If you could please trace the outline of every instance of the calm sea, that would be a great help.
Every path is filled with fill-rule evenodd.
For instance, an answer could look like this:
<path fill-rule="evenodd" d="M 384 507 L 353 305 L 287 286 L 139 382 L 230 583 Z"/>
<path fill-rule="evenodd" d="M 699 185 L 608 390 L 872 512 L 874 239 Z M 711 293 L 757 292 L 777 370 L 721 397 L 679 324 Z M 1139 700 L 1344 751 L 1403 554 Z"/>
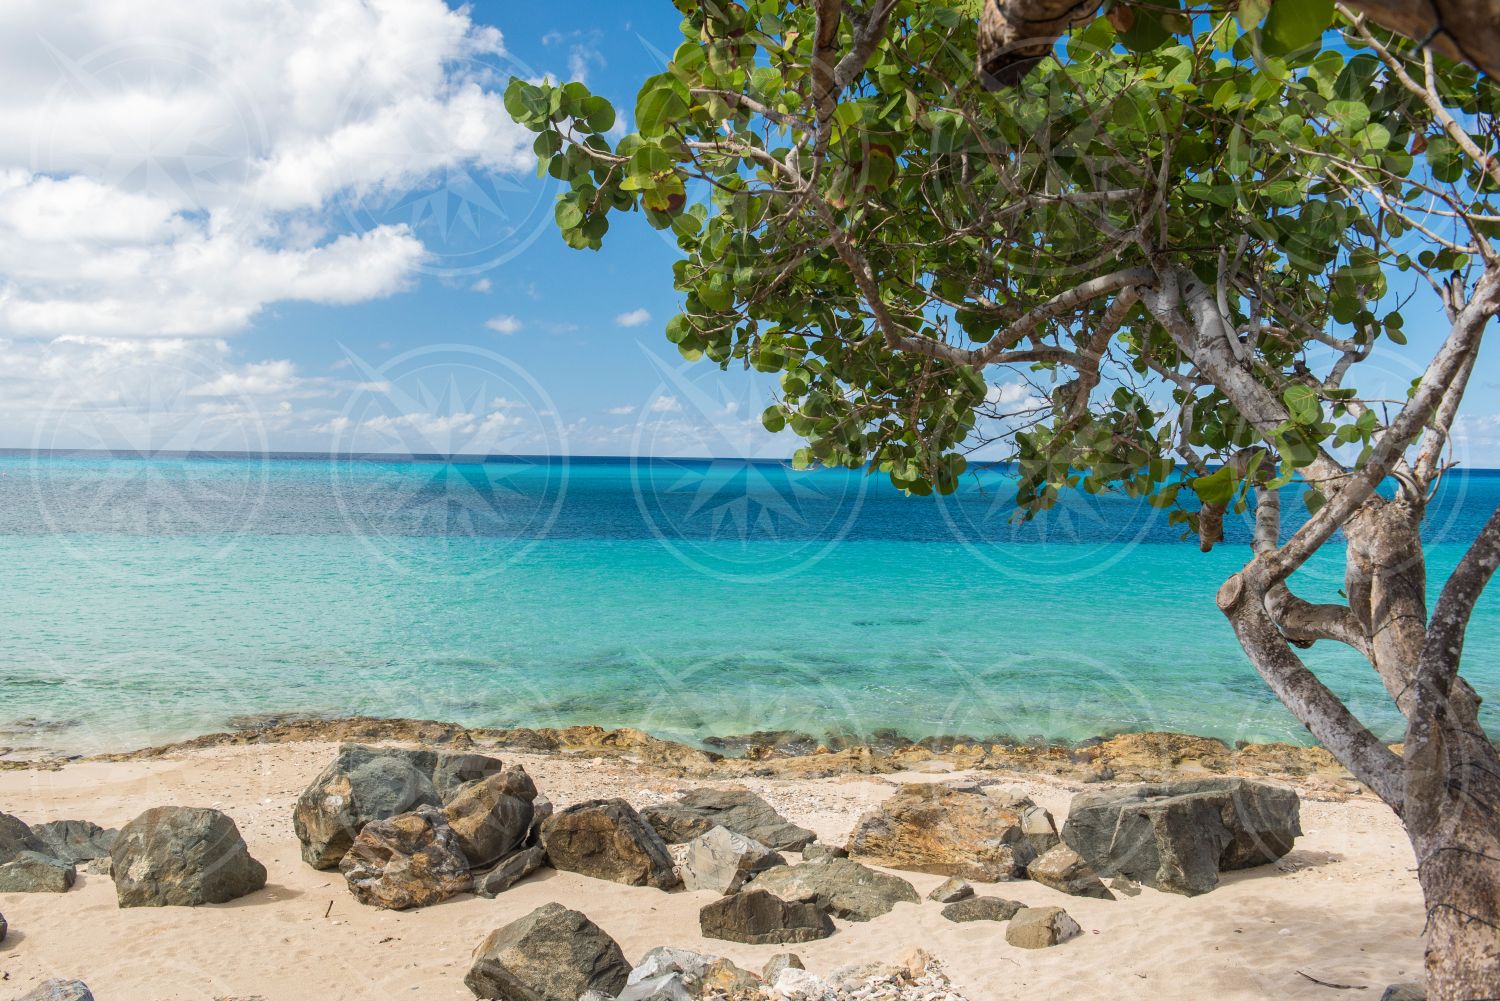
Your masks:
<path fill-rule="evenodd" d="M 1016 524 L 1006 470 L 988 470 L 947 500 L 906 498 L 878 479 L 847 471 L 795 472 L 782 465 L 731 460 L 398 460 L 318 456 L 131 456 L 0 453 L 0 747 L 125 748 L 225 727 L 232 717 L 274 711 L 428 717 L 479 725 L 625 724 L 684 740 L 772 729 L 858 733 L 889 727 L 911 737 L 939 734 L 1077 739 L 1125 730 L 1172 729 L 1241 740 L 1307 740 L 1246 663 L 1213 599 L 1219 583 L 1246 559 L 1246 525 L 1231 523 L 1229 541 L 1207 556 L 1167 525 L 1165 515 L 1129 498 L 1073 495 L 1042 520 Z M 1433 581 L 1452 566 L 1500 498 L 1500 472 L 1454 473 L 1444 482 L 1427 532 Z M 1350 652 L 1323 644 L 1305 656 L 1382 736 L 1398 738 L 1401 727 L 1372 672 Z M 1465 673 L 1483 693 L 1500 682 L 1500 599 L 1489 595 L 1471 627 Z M 1299 573 L 1298 589 L 1310 599 L 1335 599 L 1343 576 L 1337 552 Z"/>

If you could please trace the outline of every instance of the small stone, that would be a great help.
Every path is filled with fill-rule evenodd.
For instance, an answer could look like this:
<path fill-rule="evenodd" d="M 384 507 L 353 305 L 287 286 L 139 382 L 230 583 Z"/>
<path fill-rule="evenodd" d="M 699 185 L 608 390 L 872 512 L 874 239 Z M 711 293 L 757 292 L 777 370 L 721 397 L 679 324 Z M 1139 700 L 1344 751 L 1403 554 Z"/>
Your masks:
<path fill-rule="evenodd" d="M 1059 843 L 1045 854 L 1034 860 L 1027 866 L 1027 874 L 1034 881 L 1065 894 L 1102 899 L 1115 899 L 1113 893 L 1105 886 L 1091 866 L 1067 845 Z"/>
<path fill-rule="evenodd" d="M 528 848 L 524 848 L 495 865 L 492 869 L 476 878 L 473 892 L 480 897 L 492 898 L 508 889 L 545 865 L 546 854 L 539 844 Z"/>
<path fill-rule="evenodd" d="M 754 840 L 721 827 L 716 827 L 688 843 L 687 852 L 682 868 L 682 881 L 687 890 L 710 890 L 720 895 L 736 893 L 749 878 L 767 869 L 787 864 L 783 856 Z"/>
<path fill-rule="evenodd" d="M 847 858 L 848 854 L 847 850 L 841 846 L 813 843 L 803 848 L 802 853 L 803 861 L 807 862 L 820 861 L 826 861 L 838 858 Z"/>
<path fill-rule="evenodd" d="M 0 944 L 4 941 L 8 931 L 8 924 L 3 914 L 0 914 Z"/>
<path fill-rule="evenodd" d="M 576 1001 L 588 991 L 598 991 L 614 999 L 625 989 L 631 970 L 617 943 L 583 914 L 550 902 L 520 919 L 493 931 L 474 951 L 475 959 L 464 981 L 476 997 L 504 1001 Z"/>
<path fill-rule="evenodd" d="M 1019 902 L 991 896 L 972 896 L 949 904 L 942 909 L 941 913 L 943 917 L 951 921 L 961 923 L 977 921 L 1007 921 L 1026 906 Z"/>
<path fill-rule="evenodd" d="M 71 864 L 34 851 L 20 851 L 8 861 L 0 865 L 0 892 L 19 893 L 45 892 L 54 893 L 65 893 L 75 882 L 76 872 Z"/>
<path fill-rule="evenodd" d="M 822 1001 L 829 986 L 824 980 L 805 970 L 798 968 L 788 968 L 781 972 L 773 984 L 775 996 L 780 998 L 815 999 Z"/>
<path fill-rule="evenodd" d="M 797 943 L 826 938 L 834 932 L 834 926 L 827 914 L 813 903 L 787 901 L 764 890 L 748 889 L 709 904 L 700 910 L 700 930 L 705 937 L 756 945 Z"/>
<path fill-rule="evenodd" d="M 629 984 L 660 978 L 670 974 L 680 974 L 690 991 L 696 992 L 711 964 L 721 957 L 701 954 L 687 949 L 663 946 L 650 950 L 633 969 L 628 978 Z"/>
<path fill-rule="evenodd" d="M 1141 891 L 1140 885 L 1127 877 L 1116 877 L 1107 881 L 1107 885 L 1114 893 L 1130 897 L 1138 896 Z"/>
<path fill-rule="evenodd" d="M 44 982 L 20 997 L 15 1001 L 94 1001 L 94 996 L 89 989 L 82 981 L 72 980 L 52 979 Z"/>
<path fill-rule="evenodd" d="M 736 997 L 759 988 L 760 980 L 753 974 L 740 968 L 728 959 L 718 958 L 709 964 L 696 991 L 698 994 L 714 996 L 724 995 Z"/>
<path fill-rule="evenodd" d="M 762 969 L 762 976 L 765 982 L 774 984 L 783 970 L 790 969 L 805 970 L 804 963 L 796 953 L 778 953 L 769 959 Z"/>
<path fill-rule="evenodd" d="M 1380 1001 L 1426 1001 L 1426 994 L 1425 985 L 1421 982 L 1412 981 L 1393 984 L 1388 986 L 1382 994 Z"/>
<path fill-rule="evenodd" d="M 683 976 L 677 973 L 669 973 L 628 985 L 615 1001 L 695 1001 L 695 995 L 689 989 Z"/>
<path fill-rule="evenodd" d="M 973 896 L 975 891 L 970 883 L 957 877 L 951 877 L 928 893 L 928 899 L 937 902 L 946 904 L 955 902 Z"/>
<path fill-rule="evenodd" d="M 1066 911 L 1058 907 L 1039 907 L 1035 908 L 1023 908 L 1015 914 L 1006 930 L 1006 939 L 1009 944 L 1020 948 L 1037 949 L 1057 945 L 1079 935 L 1082 929 Z"/>

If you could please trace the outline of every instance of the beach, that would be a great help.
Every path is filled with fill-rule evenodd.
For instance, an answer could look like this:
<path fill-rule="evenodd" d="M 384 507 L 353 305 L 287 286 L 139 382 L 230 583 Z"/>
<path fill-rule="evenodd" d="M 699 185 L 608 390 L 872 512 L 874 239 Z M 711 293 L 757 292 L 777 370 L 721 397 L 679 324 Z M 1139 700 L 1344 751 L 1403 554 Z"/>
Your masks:
<path fill-rule="evenodd" d="M 10 933 L 0 950 L 5 992 L 20 993 L 51 976 L 84 979 L 100 1000 L 472 997 L 462 980 L 473 948 L 491 931 L 553 900 L 581 911 L 616 939 L 632 964 L 654 946 L 671 945 L 727 957 L 750 971 L 789 948 L 820 976 L 848 964 L 897 961 L 918 946 L 941 962 L 956 991 L 969 1000 L 1053 997 L 1190 999 L 1329 998 L 1335 983 L 1378 993 L 1391 983 L 1421 978 L 1423 912 L 1409 845 L 1391 811 L 1308 749 L 1231 749 L 1176 736 L 1126 740 L 1092 753 L 913 747 L 887 753 L 862 749 L 727 760 L 630 732 L 473 732 L 440 724 L 290 723 L 104 760 L 10 764 L 0 775 L 0 807 L 30 823 L 72 818 L 118 827 L 149 807 L 172 805 L 215 807 L 231 816 L 268 874 L 266 888 L 224 905 L 119 909 L 110 877 L 80 870 L 78 884 L 65 894 L 0 894 Z M 300 860 L 290 817 L 297 795 L 334 756 L 341 736 L 369 742 L 477 750 L 522 766 L 559 809 L 588 798 L 621 797 L 642 808 L 691 788 L 746 786 L 829 845 L 841 845 L 862 814 L 908 783 L 1000 784 L 1026 794 L 1063 821 L 1073 794 L 1136 778 L 1249 772 L 1291 783 L 1301 792 L 1303 836 L 1279 863 L 1225 874 L 1217 890 L 1193 898 L 1142 888 L 1138 896 L 1104 900 L 1068 896 L 1028 880 L 975 888 L 1032 905 L 1063 905 L 1084 929 L 1078 938 L 1046 950 L 1014 949 L 996 922 L 952 923 L 925 896 L 943 877 L 901 871 L 925 898 L 867 922 L 838 921 L 833 937 L 795 946 L 751 946 L 703 938 L 697 912 L 717 895 L 706 891 L 664 893 L 545 868 L 491 900 L 466 894 L 417 911 L 386 911 L 356 903 L 337 871 L 315 871 Z"/>

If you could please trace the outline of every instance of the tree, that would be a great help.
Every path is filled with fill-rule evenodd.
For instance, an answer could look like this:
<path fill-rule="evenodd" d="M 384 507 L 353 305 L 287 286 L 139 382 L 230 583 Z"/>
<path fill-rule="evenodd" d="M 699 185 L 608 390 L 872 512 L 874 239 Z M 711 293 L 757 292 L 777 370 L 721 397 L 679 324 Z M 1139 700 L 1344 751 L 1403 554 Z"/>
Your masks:
<path fill-rule="evenodd" d="M 1329 15 L 1286 19 L 1299 4 L 1167 18 L 1097 19 L 1069 39 L 1066 59 L 1042 63 L 1011 91 L 989 95 L 973 85 L 973 12 L 930 0 L 872 0 L 860 9 L 831 0 L 679 0 L 684 40 L 663 72 L 643 82 L 631 133 L 612 143 L 613 106 L 581 85 L 511 82 L 506 109 L 534 131 L 541 167 L 567 184 L 555 217 L 570 246 L 598 248 L 615 212 L 639 212 L 683 251 L 673 270 L 684 305 L 665 330 L 684 356 L 780 373 L 781 397 L 762 416 L 768 430 L 789 427 L 806 440 L 794 463 L 875 468 L 912 494 L 952 492 L 966 469 L 965 450 L 999 434 L 1014 444 L 1022 516 L 1048 509 L 1066 489 L 1146 496 L 1206 549 L 1222 540 L 1225 512 L 1254 510 L 1250 560 L 1219 590 L 1218 603 L 1260 676 L 1312 735 L 1400 816 L 1416 853 L 1426 903 L 1430 997 L 1500 997 L 1500 763 L 1478 720 L 1479 696 L 1458 674 L 1467 619 L 1500 559 L 1500 511 L 1496 511 L 1428 610 L 1421 527 L 1484 331 L 1500 306 L 1498 91 L 1486 79 L 1346 12 L 1338 46 L 1320 48 Z M 1403 750 L 1386 748 L 1296 653 L 1317 642 L 1346 644 L 1367 659 L 1408 724 Z M 1402 342 L 1414 282 L 1447 313 L 1444 343 L 1401 400 L 1374 400 L 1355 380 L 1380 341 Z M 1311 604 L 1292 591 L 1294 571 L 1343 532 L 1347 603 Z M 1046 404 L 1023 419 L 1001 412 L 989 391 L 998 370 L 1017 373 L 1045 391 Z M 1282 496 L 1297 491 L 1310 511 L 1289 533 L 1282 528 Z"/>
<path fill-rule="evenodd" d="M 1050 54 L 1056 41 L 1070 30 L 1088 23 L 1106 7 L 1115 24 L 1128 31 L 1139 17 L 1148 21 L 1159 18 L 1165 5 L 1158 2 L 1137 6 L 1125 0 L 985 0 L 980 22 L 978 61 L 981 78 L 989 87 L 1011 86 Z M 1349 0 L 1348 9 L 1382 27 L 1428 46 L 1445 58 L 1469 63 L 1492 77 L 1500 74 L 1500 3 L 1495 0 L 1455 0 L 1441 5 L 1424 0 Z M 1269 13 L 1284 23 L 1308 17 L 1328 19 L 1334 0 L 1297 0 L 1283 3 L 1278 11 L 1270 0 L 1240 0 L 1256 19 Z"/>

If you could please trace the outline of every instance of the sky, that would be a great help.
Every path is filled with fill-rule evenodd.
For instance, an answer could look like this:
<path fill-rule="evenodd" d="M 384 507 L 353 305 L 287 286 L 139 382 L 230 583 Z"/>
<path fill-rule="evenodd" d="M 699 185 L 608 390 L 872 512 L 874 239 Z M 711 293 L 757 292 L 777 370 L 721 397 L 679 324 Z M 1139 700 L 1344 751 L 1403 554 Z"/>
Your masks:
<path fill-rule="evenodd" d="M 788 431 L 772 437 L 758 423 L 775 385 L 768 377 L 684 362 L 660 332 L 679 302 L 670 282 L 675 247 L 637 218 L 619 217 L 598 254 L 567 250 L 551 224 L 557 182 L 536 176 L 531 134 L 510 122 L 499 97 L 509 76 L 583 79 L 628 116 L 638 86 L 680 41 L 671 2 L 532 4 L 483 0 L 464 7 L 433 0 L 11 0 L 0 6 L 0 447 L 786 457 L 798 444 Z M 1458 456 L 1470 465 L 1500 466 L 1500 352 L 1483 356 L 1463 416 Z M 1404 387 L 1442 332 L 1438 316 L 1409 322 L 1410 347 L 1382 349 L 1369 363 L 1377 378 Z"/>

